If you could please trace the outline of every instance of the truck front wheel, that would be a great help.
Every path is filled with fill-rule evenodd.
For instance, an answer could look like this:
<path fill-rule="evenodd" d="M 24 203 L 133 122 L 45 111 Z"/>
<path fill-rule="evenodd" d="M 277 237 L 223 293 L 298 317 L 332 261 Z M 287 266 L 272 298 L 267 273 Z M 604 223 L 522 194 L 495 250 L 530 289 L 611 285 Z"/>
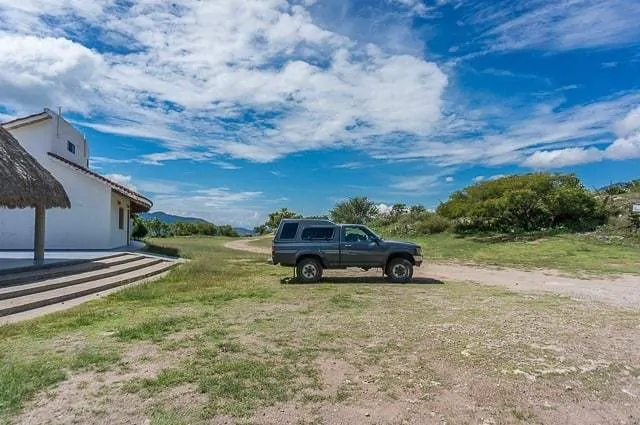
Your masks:
<path fill-rule="evenodd" d="M 413 274 L 413 266 L 411 262 L 403 258 L 394 258 L 387 264 L 386 273 L 390 280 L 395 283 L 405 283 L 409 282 L 412 278 Z"/>
<path fill-rule="evenodd" d="M 310 283 L 317 282 L 321 280 L 323 271 L 321 263 L 317 260 L 313 258 L 304 258 L 298 262 L 297 267 L 297 275 L 299 280 L 306 283 Z"/>

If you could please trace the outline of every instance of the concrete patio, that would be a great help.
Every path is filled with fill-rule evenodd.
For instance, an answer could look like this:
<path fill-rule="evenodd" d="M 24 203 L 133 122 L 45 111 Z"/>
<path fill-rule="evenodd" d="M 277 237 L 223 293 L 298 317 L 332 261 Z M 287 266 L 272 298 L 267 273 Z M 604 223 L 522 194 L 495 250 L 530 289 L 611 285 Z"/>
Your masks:
<path fill-rule="evenodd" d="M 67 264 L 71 264 L 93 260 L 114 254 L 120 252 L 135 252 L 144 249 L 146 245 L 142 242 L 132 241 L 130 245 L 112 250 L 91 250 L 73 251 L 61 250 L 45 251 L 45 257 L 44 264 L 40 265 L 34 265 L 33 255 L 33 251 L 0 251 L 0 274 L 19 271 L 17 270 L 30 269 L 45 268 Z"/>

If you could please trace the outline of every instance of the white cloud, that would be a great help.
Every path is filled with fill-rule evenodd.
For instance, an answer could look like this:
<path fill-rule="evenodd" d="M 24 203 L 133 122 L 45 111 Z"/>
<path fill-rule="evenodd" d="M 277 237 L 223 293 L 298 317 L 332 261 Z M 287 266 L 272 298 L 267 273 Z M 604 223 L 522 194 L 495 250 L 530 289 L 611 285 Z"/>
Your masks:
<path fill-rule="evenodd" d="M 445 179 L 445 180 L 447 183 L 451 183 L 454 182 L 454 177 L 450 176 L 447 176 Z"/>
<path fill-rule="evenodd" d="M 146 0 L 128 4 L 107 0 L 85 2 L 78 0 L 26 0 L 18 4 L 9 0 L 0 0 L 0 67 L 7 78 L 0 77 L 3 100 L 14 111 L 31 112 L 49 104 L 84 114 L 85 123 L 102 132 L 160 139 L 171 152 L 191 152 L 187 155 L 225 155 L 265 163 L 296 151 L 342 146 L 362 148 L 371 138 L 398 132 L 428 135 L 441 117 L 441 99 L 448 79 L 436 64 L 407 55 L 390 55 L 371 45 L 364 47 L 343 36 L 317 26 L 304 5 L 292 5 L 280 0 L 253 2 L 184 0 L 178 4 L 156 0 Z M 90 33 L 102 43 L 100 53 L 82 46 L 94 41 L 82 38 Z M 150 163 L 159 163 L 177 156 L 162 154 L 147 158 Z M 249 122 L 243 118 L 248 112 L 256 116 Z"/>
<path fill-rule="evenodd" d="M 387 0 L 391 3 L 402 5 L 407 8 L 408 8 L 411 13 L 422 16 L 426 15 L 429 10 L 429 8 L 424 4 L 422 0 Z"/>
<path fill-rule="evenodd" d="M 640 103 L 640 94 L 632 93 L 584 105 L 566 106 L 562 102 L 536 103 L 524 102 L 499 107 L 491 106 L 485 109 L 479 108 L 467 117 L 453 116 L 440 122 L 435 135 L 429 138 L 402 137 L 389 141 L 383 146 L 370 145 L 370 152 L 374 157 L 395 160 L 428 159 L 430 163 L 444 167 L 461 164 L 469 165 L 474 164 L 492 165 L 520 164 L 539 151 L 552 151 L 574 148 L 580 149 L 613 142 L 612 127 Z M 473 137 L 458 137 L 465 133 L 472 133 Z M 570 151 L 566 154 L 570 156 L 576 152 Z M 563 159 L 556 159 L 557 164 Z M 549 158 L 549 154 L 542 156 Z"/>
<path fill-rule="evenodd" d="M 548 168 L 558 168 L 595 162 L 607 159 L 614 160 L 624 160 L 640 158 L 640 131 L 627 137 L 617 139 L 603 150 L 595 148 L 568 148 L 559 150 L 547 151 L 537 151 L 526 159 L 523 163 L 524 166 L 543 169 Z"/>
<path fill-rule="evenodd" d="M 484 180 L 485 180 L 485 176 L 479 175 L 481 176 L 477 176 L 472 179 L 474 183 L 475 182 L 480 182 Z"/>
<path fill-rule="evenodd" d="M 64 105 L 65 109 L 81 112 L 89 112 L 91 102 L 96 100 L 91 90 L 91 83 L 94 78 L 99 78 L 104 71 L 104 64 L 101 56 L 81 45 L 63 38 L 39 37 L 4 34 L 0 31 L 0 63 L 2 70 L 0 74 L 0 90 L 3 106 L 22 112 L 28 111 L 32 112 L 41 110 L 43 106 L 53 106 Z"/>
<path fill-rule="evenodd" d="M 160 0 L 117 1 L 113 0 L 0 0 L 0 92 L 8 115 L 38 111 L 46 104 L 81 113 L 81 123 L 103 132 L 162 140 L 163 150 L 138 158 L 121 160 L 94 158 L 95 162 L 160 164 L 172 160 L 206 161 L 228 170 L 238 167 L 227 159 L 239 158 L 257 162 L 269 162 L 295 152 L 328 148 L 358 149 L 378 158 L 401 160 L 425 159 L 441 167 L 459 164 L 497 165 L 528 162 L 569 163 L 585 152 L 543 153 L 571 149 L 588 151 L 594 144 L 615 143 L 606 157 L 615 158 L 633 151 L 634 117 L 616 127 L 617 138 L 610 134 L 615 123 L 638 104 L 638 94 L 617 95 L 601 101 L 570 107 L 559 102 L 504 104 L 498 101 L 476 105 L 444 99 L 449 79 L 436 63 L 357 41 L 318 24 L 307 2 L 292 5 L 281 0 L 241 2 L 233 0 L 168 2 Z M 640 3 L 630 0 L 575 0 L 550 4 L 536 0 L 519 6 L 520 16 L 513 15 L 513 2 L 503 1 L 481 11 L 473 9 L 467 23 L 482 30 L 481 41 L 498 49 L 539 48 L 561 50 L 593 46 L 611 46 L 638 40 L 640 28 L 635 21 Z M 417 0 L 391 0 L 413 10 L 426 4 Z M 420 188 L 420 180 L 394 183 L 396 189 Z M 455 7 L 464 10 L 466 2 L 455 2 Z M 435 6 L 453 2 L 436 1 Z"/>
<path fill-rule="evenodd" d="M 640 130 L 640 107 L 638 107 L 628 113 L 624 118 L 615 124 L 615 128 L 616 134 L 622 137 L 630 134 L 635 131 Z"/>
<path fill-rule="evenodd" d="M 397 189 L 404 191 L 424 191 L 437 185 L 439 180 L 440 176 L 436 175 L 428 175 L 424 176 L 412 176 L 406 177 L 391 185 L 392 188 Z"/>
<path fill-rule="evenodd" d="M 366 165 L 360 162 L 356 161 L 354 162 L 349 162 L 336 165 L 332 168 L 341 169 L 357 169 L 364 168 L 365 166 Z"/>
<path fill-rule="evenodd" d="M 228 224 L 244 226 L 253 226 L 259 224 L 266 213 L 263 203 L 262 193 L 258 191 L 233 191 L 228 188 L 198 188 L 180 187 L 179 191 L 171 193 L 159 194 L 153 198 L 155 211 L 162 211 L 179 215 L 186 214 L 201 217 L 219 224 Z"/>
<path fill-rule="evenodd" d="M 109 174 L 105 175 L 106 178 L 115 182 L 132 190 L 137 190 L 135 186 L 132 183 L 132 176 L 128 175 L 124 175 L 115 173 L 113 174 Z"/>
<path fill-rule="evenodd" d="M 180 186 L 174 182 L 161 180 L 136 180 L 136 186 L 140 191 L 144 193 L 157 194 L 172 194 L 180 192 Z"/>
<path fill-rule="evenodd" d="M 381 203 L 376 206 L 379 214 L 384 215 L 389 215 L 392 210 L 392 206 L 384 203 Z"/>
<path fill-rule="evenodd" d="M 617 139 L 605 149 L 604 154 L 607 158 L 617 160 L 633 159 L 640 158 L 640 131 L 634 134 L 624 138 Z"/>
<path fill-rule="evenodd" d="M 602 160 L 602 151 L 595 148 L 567 148 L 565 149 L 546 151 L 537 151 L 527 158 L 523 163 L 524 166 L 541 169 L 554 168 L 559 168 L 583 164 L 591 162 Z"/>
<path fill-rule="evenodd" d="M 487 29 L 481 38 L 493 50 L 546 49 L 560 51 L 593 47 L 607 47 L 631 44 L 640 40 L 640 28 L 637 24 L 637 18 L 640 14 L 640 4 L 635 0 L 575 0 L 550 2 L 537 0 L 519 3 L 516 9 L 513 2 L 509 0 L 501 0 L 473 14 L 470 23 Z"/>

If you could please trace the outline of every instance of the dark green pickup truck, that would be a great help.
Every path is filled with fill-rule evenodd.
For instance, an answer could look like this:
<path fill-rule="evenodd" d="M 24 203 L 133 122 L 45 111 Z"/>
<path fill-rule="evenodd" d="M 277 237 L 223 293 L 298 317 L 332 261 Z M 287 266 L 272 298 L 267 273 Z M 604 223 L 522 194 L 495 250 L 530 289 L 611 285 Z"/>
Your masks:
<path fill-rule="evenodd" d="M 412 279 L 414 266 L 420 266 L 422 262 L 421 247 L 413 243 L 383 240 L 364 225 L 350 224 L 336 224 L 327 220 L 288 219 L 282 220 L 275 234 L 272 246 L 272 263 L 296 268 L 298 279 L 304 282 L 318 282 L 322 277 L 323 269 L 345 269 L 349 267 L 357 267 L 366 270 L 373 268 L 382 268 L 387 277 L 393 282 L 404 283 Z"/>

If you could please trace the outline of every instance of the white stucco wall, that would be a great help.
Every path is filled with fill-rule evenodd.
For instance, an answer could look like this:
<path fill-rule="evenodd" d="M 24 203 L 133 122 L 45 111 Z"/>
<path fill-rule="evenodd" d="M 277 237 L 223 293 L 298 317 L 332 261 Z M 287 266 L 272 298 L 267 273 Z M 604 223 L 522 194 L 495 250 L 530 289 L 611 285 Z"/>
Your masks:
<path fill-rule="evenodd" d="M 50 118 L 30 125 L 14 129 L 9 128 L 10 133 L 18 140 L 23 148 L 40 162 L 45 158 L 47 158 L 47 153 L 52 152 L 54 131 L 52 126 L 53 122 Z"/>
<path fill-rule="evenodd" d="M 51 151 L 67 158 L 72 159 L 61 151 L 52 148 L 56 146 L 56 122 L 52 119 L 10 131 L 33 156 L 58 179 L 65 189 L 71 201 L 71 209 L 47 209 L 46 218 L 45 249 L 110 249 L 127 245 L 127 226 L 129 201 L 125 198 L 113 193 L 109 186 L 47 155 Z M 0 207 L 0 250 L 33 250 L 34 228 L 34 209 L 11 210 Z M 61 125 L 60 145 L 66 152 L 66 140 L 73 138 L 76 142 L 76 154 L 81 155 L 84 141 L 80 133 L 75 134 Z M 118 200 L 125 206 L 125 225 L 123 230 L 118 229 Z M 82 156 L 73 161 L 83 165 Z"/>
<path fill-rule="evenodd" d="M 51 121 L 53 132 L 53 144 L 50 152 L 52 152 L 84 167 L 88 167 L 88 147 L 85 139 L 82 133 L 81 133 L 63 119 L 58 120 L 55 116 Z M 71 153 L 68 149 L 67 141 L 75 144 L 75 154 Z"/>
<path fill-rule="evenodd" d="M 111 200 L 110 240 L 110 244 L 114 247 L 124 246 L 128 244 L 128 238 L 130 206 L 130 201 L 126 198 L 114 192 L 111 195 Z M 119 209 L 123 207 L 123 229 L 119 229 Z"/>
<path fill-rule="evenodd" d="M 47 159 L 41 162 L 63 185 L 71 201 L 71 209 L 48 209 L 46 215 L 45 249 L 109 249 L 127 244 L 113 245 L 111 238 L 110 226 L 111 222 L 111 192 L 110 188 L 51 158 Z M 12 210 L 0 209 L 0 249 L 32 249 L 34 234 L 34 209 Z"/>

